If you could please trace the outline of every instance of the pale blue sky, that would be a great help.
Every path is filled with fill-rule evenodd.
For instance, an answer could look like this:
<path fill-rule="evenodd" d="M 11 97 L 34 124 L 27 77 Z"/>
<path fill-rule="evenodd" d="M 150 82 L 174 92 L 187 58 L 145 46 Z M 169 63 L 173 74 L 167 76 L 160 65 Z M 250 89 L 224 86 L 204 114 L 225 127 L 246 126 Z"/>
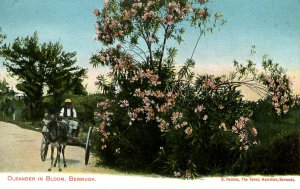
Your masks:
<path fill-rule="evenodd" d="M 291 70 L 300 70 L 300 0 L 211 0 L 209 6 L 213 9 L 222 13 L 227 22 L 220 30 L 206 36 L 201 40 L 194 57 L 197 63 L 197 68 L 206 71 L 213 72 L 232 64 L 234 59 L 242 61 L 249 59 L 250 50 L 252 45 L 256 45 L 257 55 L 260 59 L 262 55 L 267 54 L 283 66 Z M 87 67 L 91 70 L 89 63 L 89 59 L 91 55 L 101 48 L 101 44 L 93 40 L 95 17 L 91 14 L 95 8 L 101 8 L 103 0 L 53 0 L 49 1 L 41 0 L 0 0 L 0 26 L 8 38 L 5 42 L 9 42 L 18 37 L 31 36 L 34 31 L 38 31 L 41 41 L 59 41 L 64 47 L 66 51 L 77 51 L 78 64 L 82 67 Z M 188 30 L 186 34 L 185 42 L 180 49 L 177 59 L 177 63 L 181 63 L 190 57 L 197 36 L 193 30 Z"/>

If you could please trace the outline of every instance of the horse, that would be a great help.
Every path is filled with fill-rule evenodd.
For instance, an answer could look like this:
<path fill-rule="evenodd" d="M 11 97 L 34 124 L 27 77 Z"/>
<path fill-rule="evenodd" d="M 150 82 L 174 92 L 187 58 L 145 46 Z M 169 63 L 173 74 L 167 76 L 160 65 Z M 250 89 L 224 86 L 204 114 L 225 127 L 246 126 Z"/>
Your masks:
<path fill-rule="evenodd" d="M 65 156 L 65 150 L 68 139 L 69 126 L 66 124 L 62 122 L 52 119 L 46 125 L 48 132 L 45 132 L 45 137 L 49 143 L 49 144 L 51 147 L 51 165 L 48 171 L 51 171 L 53 167 L 56 167 L 56 163 L 58 162 L 58 165 L 59 171 L 63 171 L 62 170 L 60 166 L 60 155 L 62 152 L 64 167 L 68 166 L 66 165 Z M 54 159 L 54 151 L 55 147 L 57 150 L 57 154 L 55 160 Z"/>

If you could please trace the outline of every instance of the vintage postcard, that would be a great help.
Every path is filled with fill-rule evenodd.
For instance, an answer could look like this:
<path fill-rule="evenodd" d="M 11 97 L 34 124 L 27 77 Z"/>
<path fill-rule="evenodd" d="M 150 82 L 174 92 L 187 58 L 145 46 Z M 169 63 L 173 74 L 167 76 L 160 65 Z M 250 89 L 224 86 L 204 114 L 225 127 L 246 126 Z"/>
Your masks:
<path fill-rule="evenodd" d="M 300 0 L 294 0 L 125 0 L 54 0 L 50 1 L 28 0 L 0 0 L 0 188 L 93 188 L 194 188 L 240 188 L 277 186 L 283 188 L 299 188 L 300 181 Z"/>

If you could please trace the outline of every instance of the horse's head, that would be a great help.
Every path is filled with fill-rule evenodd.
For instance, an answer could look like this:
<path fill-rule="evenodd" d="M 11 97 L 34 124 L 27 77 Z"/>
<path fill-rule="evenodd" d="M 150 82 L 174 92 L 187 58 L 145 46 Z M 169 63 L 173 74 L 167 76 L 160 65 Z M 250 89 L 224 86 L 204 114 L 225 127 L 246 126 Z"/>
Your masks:
<path fill-rule="evenodd" d="M 50 120 L 46 126 L 47 126 L 48 132 L 46 133 L 48 138 L 50 142 L 66 142 L 68 138 L 68 129 L 69 131 L 68 125 L 65 124 L 61 122 L 56 120 L 57 119 L 53 119 L 51 120 Z"/>
<path fill-rule="evenodd" d="M 57 121 L 54 120 L 50 120 L 46 125 L 48 132 L 46 133 L 47 137 L 50 142 L 54 142 L 57 141 L 58 137 Z"/>

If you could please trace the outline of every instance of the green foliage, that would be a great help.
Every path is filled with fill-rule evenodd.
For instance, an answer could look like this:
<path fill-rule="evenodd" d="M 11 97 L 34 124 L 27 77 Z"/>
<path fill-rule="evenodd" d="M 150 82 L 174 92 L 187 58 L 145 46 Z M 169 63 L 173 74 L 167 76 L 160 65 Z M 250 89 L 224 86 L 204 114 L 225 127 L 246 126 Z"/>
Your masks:
<path fill-rule="evenodd" d="M 237 164 L 238 166 L 234 168 L 232 172 L 236 174 L 279 174 L 283 175 L 290 174 L 300 174 L 300 161 L 299 157 L 300 151 L 300 140 L 299 123 L 296 128 L 292 128 L 291 125 L 284 124 L 278 125 L 276 124 L 271 126 L 266 127 L 270 130 L 264 132 L 263 136 L 268 138 L 259 137 L 263 139 L 261 139 L 259 145 L 247 152 Z M 277 132 L 272 128 L 281 127 L 277 128 Z"/>
<path fill-rule="evenodd" d="M 286 133 L 288 132 L 283 133 L 282 136 L 274 141 L 274 147 L 273 147 L 271 152 L 272 156 L 272 166 L 270 166 L 270 173 L 273 174 L 300 174 L 300 132 L 298 131 L 299 132 Z M 276 162 L 280 162 L 281 163 L 276 163 Z"/>
<path fill-rule="evenodd" d="M 0 26 L 0 44 L 1 46 L 4 40 L 5 38 L 6 40 L 6 36 L 3 32 L 2 34 L 2 30 Z"/>
<path fill-rule="evenodd" d="M 33 37 L 30 38 L 28 37 L 24 39 L 17 38 L 11 46 L 4 44 L 1 49 L 1 53 L 5 60 L 4 64 L 11 75 L 17 75 L 19 81 L 16 87 L 18 90 L 22 91 L 26 94 L 25 101 L 28 107 L 28 111 L 30 118 L 35 119 L 41 116 L 42 108 L 41 104 L 43 84 L 44 80 L 43 73 L 43 66 L 40 64 L 36 64 L 37 59 L 40 55 L 39 49 L 37 48 L 38 44 L 38 38 L 36 32 Z M 10 62 L 13 64 L 8 64 Z"/>
<path fill-rule="evenodd" d="M 284 175 L 289 174 L 299 174 L 300 168 L 300 161 L 299 157 L 300 151 L 300 128 L 299 121 L 300 113 L 299 108 L 293 109 L 286 115 L 280 119 L 277 118 L 277 121 L 271 121 L 266 114 L 266 110 L 260 106 L 255 110 L 260 113 L 266 115 L 266 120 L 259 120 L 255 122 L 257 128 L 259 132 L 257 136 L 258 145 L 251 149 L 245 154 L 241 158 L 233 168 L 231 171 L 235 174 L 280 174 Z"/>
<path fill-rule="evenodd" d="M 15 111 L 15 109 L 13 103 L 14 96 L 15 92 L 9 88 L 8 84 L 4 78 L 1 82 L 0 80 L 0 112 L 2 112 L 2 115 L 7 116 L 11 116 Z"/>
<path fill-rule="evenodd" d="M 258 123 L 271 123 L 269 124 L 277 123 L 280 119 L 280 118 L 276 113 L 272 104 L 272 100 L 269 98 L 265 98 L 267 99 L 261 99 L 256 102 L 254 107 L 253 110 L 253 114 L 252 118 Z"/>
<path fill-rule="evenodd" d="M 97 94 L 91 94 L 89 95 L 76 95 L 68 96 L 68 98 L 72 99 L 73 105 L 76 109 L 78 117 L 79 120 L 84 123 L 95 124 L 94 113 L 96 110 L 95 104 L 100 101 L 103 101 L 105 97 L 101 95 Z"/>
<path fill-rule="evenodd" d="M 86 75 L 86 70 L 75 66 L 74 65 L 76 61 L 75 57 L 76 53 L 75 52 L 71 53 L 64 52 L 62 46 L 58 43 L 39 43 L 38 34 L 36 31 L 31 37 L 19 38 L 15 39 L 12 44 L 5 44 L 0 48 L 1 55 L 5 60 L 4 64 L 8 72 L 18 80 L 17 89 L 25 93 L 25 97 L 24 101 L 27 106 L 28 118 L 30 120 L 37 120 L 43 116 L 43 105 L 42 105 L 45 86 L 47 86 L 47 94 L 53 96 L 54 108 L 56 112 L 63 100 L 63 95 L 68 92 L 71 92 L 77 94 L 86 94 L 85 90 L 81 83 Z"/>

